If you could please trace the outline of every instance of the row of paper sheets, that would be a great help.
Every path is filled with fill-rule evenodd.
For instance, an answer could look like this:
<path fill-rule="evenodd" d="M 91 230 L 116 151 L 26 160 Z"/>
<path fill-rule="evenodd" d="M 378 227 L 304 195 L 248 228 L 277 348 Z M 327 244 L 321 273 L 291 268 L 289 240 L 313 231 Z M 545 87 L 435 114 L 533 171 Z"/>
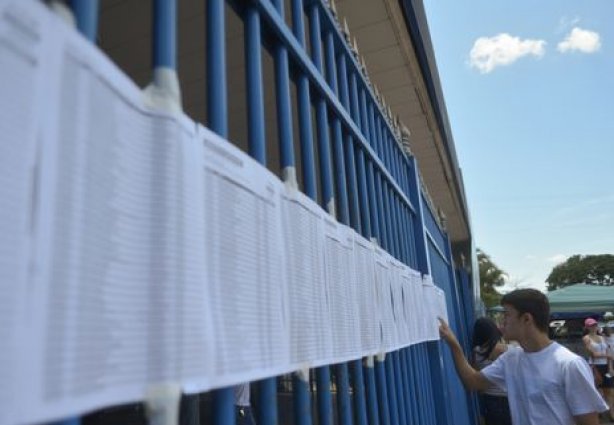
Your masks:
<path fill-rule="evenodd" d="M 196 392 L 324 364 L 335 363 L 438 338 L 436 316 L 447 318 L 444 294 L 434 284 L 334 219 L 304 195 L 289 187 L 244 153 L 185 116 L 145 107 L 142 91 L 96 49 L 37 2 L 1 0 L 0 5 L 0 127 L 0 227 L 0 340 L 0 423 L 30 423 L 66 417 L 103 406 L 142 399 L 149 384 L 179 381 L 186 392 Z"/>

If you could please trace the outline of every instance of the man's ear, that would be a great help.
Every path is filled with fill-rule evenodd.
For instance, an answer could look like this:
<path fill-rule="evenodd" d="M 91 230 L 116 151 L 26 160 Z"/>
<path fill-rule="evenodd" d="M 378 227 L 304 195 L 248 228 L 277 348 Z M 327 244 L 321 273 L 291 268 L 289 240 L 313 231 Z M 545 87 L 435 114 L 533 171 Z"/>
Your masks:
<path fill-rule="evenodd" d="M 529 325 L 533 323 L 534 322 L 533 318 L 531 314 L 527 312 L 526 312 L 522 314 L 520 318 L 522 322 L 523 323 Z"/>

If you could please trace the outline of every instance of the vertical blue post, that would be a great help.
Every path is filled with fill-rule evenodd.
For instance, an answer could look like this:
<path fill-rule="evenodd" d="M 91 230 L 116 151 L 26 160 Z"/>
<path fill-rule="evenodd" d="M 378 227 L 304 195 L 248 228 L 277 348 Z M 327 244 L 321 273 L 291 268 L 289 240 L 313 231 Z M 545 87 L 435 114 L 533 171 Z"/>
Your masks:
<path fill-rule="evenodd" d="M 368 109 L 369 126 L 371 143 L 374 150 L 378 156 L 380 155 L 379 140 L 377 133 L 376 120 L 375 120 L 373 103 L 369 102 Z"/>
<path fill-rule="evenodd" d="M 338 423 L 342 425 L 352 425 L 352 415 L 350 399 L 349 395 L 350 393 L 348 370 L 348 367 L 346 363 L 342 363 L 335 366 L 336 373 L 337 391 L 337 401 Z"/>
<path fill-rule="evenodd" d="M 358 143 L 355 148 L 356 168 L 358 183 L 360 206 L 360 217 L 364 234 L 368 239 L 372 236 L 370 219 L 369 214 L 369 209 L 366 178 L 366 173 L 364 159 L 364 154 L 361 146 Z M 350 75 L 350 92 L 349 90 L 351 116 L 359 128 L 361 127 L 361 123 L 357 83 L 357 76 L 353 71 Z"/>
<path fill-rule="evenodd" d="M 365 362 L 363 370 L 365 378 L 366 397 L 367 403 L 368 421 L 369 425 L 380 425 L 379 414 L 379 407 L 376 381 L 375 376 L 375 371 L 373 361 L 373 357 L 369 357 Z"/>
<path fill-rule="evenodd" d="M 407 424 L 417 424 L 418 422 L 416 415 L 416 410 L 417 410 L 409 374 L 411 365 L 408 358 L 409 348 L 407 347 L 400 351 L 401 356 L 400 357 L 401 369 L 403 385 L 403 392 L 405 400 L 407 419 Z"/>
<path fill-rule="evenodd" d="M 381 240 L 379 226 L 379 220 L 375 189 L 374 170 L 374 164 L 370 157 L 365 155 L 366 165 L 366 178 L 369 206 L 371 232 L 373 237 L 375 237 L 381 245 Z M 361 101 L 363 106 L 362 109 L 364 128 L 363 132 L 370 146 L 374 146 L 375 144 L 374 130 L 372 127 L 372 121 L 366 107 L 366 102 L 364 99 L 364 91 L 361 91 L 362 96 Z"/>
<path fill-rule="evenodd" d="M 299 71 L 297 78 L 297 88 L 298 110 L 300 142 L 301 146 L 302 167 L 304 187 L 305 194 L 312 199 L 317 199 L 317 194 L 313 148 L 313 140 L 311 114 L 311 103 L 309 89 L 309 81 L 303 72 Z M 303 0 L 292 0 L 292 11 L 293 33 L 301 45 L 305 47 L 305 34 L 303 16 Z"/>
<path fill-rule="evenodd" d="M 296 181 L 292 123 L 292 112 L 290 92 L 289 66 L 287 50 L 282 41 L 277 41 L 274 50 L 275 68 L 276 102 L 278 123 L 279 147 L 282 175 L 284 180 L 289 180 Z M 274 4 L 282 19 L 285 13 L 283 0 L 275 0 Z"/>
<path fill-rule="evenodd" d="M 335 215 L 333 187 L 330 154 L 328 115 L 326 101 L 320 95 L 316 102 L 316 116 L 318 139 L 318 150 L 321 176 L 320 180 L 322 187 L 322 206 L 328 212 Z M 318 71 L 323 75 L 322 49 L 319 2 L 312 2 L 309 7 L 310 25 L 310 37 L 312 58 Z"/>
<path fill-rule="evenodd" d="M 381 238 L 380 243 L 382 247 L 387 250 L 391 249 L 388 234 L 389 236 L 389 224 L 385 213 L 384 192 L 386 185 L 386 181 L 382 174 L 378 172 L 375 177 L 376 177 L 376 184 L 378 199 L 379 208 L 378 209 L 378 214 L 380 221 L 380 234 Z"/>
<path fill-rule="evenodd" d="M 400 355 L 400 351 L 396 351 L 392 353 L 393 357 L 393 363 L 395 375 L 395 383 L 396 387 L 397 401 L 399 409 L 399 416 L 401 424 L 405 424 L 409 423 L 406 403 L 405 398 L 405 391 L 403 378 L 403 374 L 401 366 Z"/>
<path fill-rule="evenodd" d="M 81 34 L 93 43 L 96 43 L 98 24 L 99 0 L 70 0 L 70 5 L 76 20 L 77 28 Z"/>
<path fill-rule="evenodd" d="M 387 384 L 385 366 L 385 360 L 381 361 L 376 358 L 375 363 L 375 372 L 379 411 L 381 425 L 391 425 L 391 417 L 389 407 L 389 397 L 387 388 Z M 396 423 L 392 425 L 397 425 Z"/>
<path fill-rule="evenodd" d="M 365 383 L 362 365 L 360 358 L 351 362 L 350 363 L 352 378 L 352 385 L 354 393 L 354 416 L 356 420 L 356 425 L 367 425 L 367 409 L 365 388 L 369 389 L 368 383 Z M 376 423 L 368 422 L 372 425 L 379 425 Z"/>
<path fill-rule="evenodd" d="M 349 215 L 346 185 L 343 139 L 341 124 L 337 116 L 333 116 L 332 123 L 334 142 L 334 157 L 336 173 L 337 188 L 339 207 L 339 220 L 344 224 L 349 225 L 350 220 Z M 337 399 L 337 406 L 339 422 L 342 425 L 352 425 L 352 414 L 350 396 L 350 390 L 348 368 L 348 364 L 345 363 L 336 365 Z M 325 44 L 327 75 L 328 85 L 339 98 L 333 32 L 328 30 L 325 37 Z M 355 392 L 355 397 L 360 397 L 360 395 Z M 359 391 L 365 391 L 361 388 L 358 388 Z"/>
<path fill-rule="evenodd" d="M 207 5 L 206 27 L 207 31 L 207 100 L 208 122 L 210 129 L 224 138 L 228 137 L 227 95 L 226 72 L 224 0 L 208 0 Z M 213 391 L 213 420 L 215 425 L 234 425 L 235 421 L 234 398 L 233 389 L 229 387 Z M 165 0 L 158 0 L 163 4 Z"/>
<path fill-rule="evenodd" d="M 258 411 L 257 424 L 262 425 L 278 425 L 277 398 L 277 393 L 276 378 L 268 378 L 258 382 L 258 406 L 257 413 Z"/>
<path fill-rule="evenodd" d="M 390 422 L 392 425 L 396 425 L 400 424 L 399 419 L 399 414 L 394 369 L 392 356 L 392 352 L 386 354 L 386 357 L 384 361 L 384 366 L 386 377 L 387 392 L 389 409 L 390 418 Z"/>
<path fill-rule="evenodd" d="M 153 54 L 153 64 L 154 68 L 165 68 L 176 69 L 177 47 L 177 5 L 176 0 L 154 0 L 153 9 L 153 41 L 154 45 Z"/>
<path fill-rule="evenodd" d="M 311 407 L 309 385 L 309 380 L 308 376 L 302 376 L 298 373 L 293 373 L 292 381 L 294 413 L 294 423 L 297 425 L 312 425 Z"/>
<path fill-rule="evenodd" d="M 245 47 L 246 75 L 247 101 L 248 129 L 248 144 L 249 155 L 266 167 L 265 129 L 264 106 L 262 79 L 261 48 L 261 40 L 260 17 L 257 8 L 253 5 L 248 5 L 245 10 L 245 33 L 244 37 Z"/>
<path fill-rule="evenodd" d="M 348 205 L 350 220 L 350 224 L 357 232 L 361 233 L 361 224 L 359 220 L 359 203 L 356 188 L 356 183 L 355 166 L 353 156 L 353 143 L 351 135 L 347 134 L 344 141 L 345 162 L 347 173 L 346 177 L 347 183 Z M 338 81 L 340 98 L 342 103 L 346 110 L 350 111 L 350 104 L 348 82 L 348 76 L 345 53 L 341 52 L 337 59 L 337 64 L 338 72 L 340 77 Z"/>
<path fill-rule="evenodd" d="M 318 425 L 333 425 L 332 404 L 332 400 L 330 390 L 330 386 L 331 382 L 330 377 L 330 370 L 328 366 L 323 366 L 316 369 L 317 394 L 318 412 Z"/>
<path fill-rule="evenodd" d="M 350 225 L 346 177 L 346 172 L 344 156 L 343 137 L 341 125 L 338 117 L 335 114 L 332 118 L 332 124 L 334 144 L 334 149 L 335 177 L 337 189 L 337 196 L 339 208 L 338 215 L 343 224 Z M 328 82 L 330 87 L 339 99 L 340 98 L 338 85 L 333 32 L 328 30 L 325 37 L 325 43 L 327 72 Z"/>
<path fill-rule="evenodd" d="M 228 117 L 226 71 L 224 0 L 207 0 L 207 69 L 207 101 L 208 123 L 209 128 L 224 138 L 228 137 Z"/>
<path fill-rule="evenodd" d="M 255 5 L 251 4 L 245 8 L 245 50 L 248 117 L 248 138 L 249 154 L 257 161 L 266 167 L 266 150 L 264 104 L 261 55 L 261 33 L 259 13 Z M 275 47 L 275 71 L 277 99 L 277 111 L 280 140 L 280 154 L 282 170 L 294 165 L 293 157 L 290 98 L 289 89 L 288 57 L 285 49 L 279 42 Z M 258 425 L 278 425 L 276 377 L 258 381 Z M 283 17 L 283 2 L 277 0 L 276 5 L 277 9 Z"/>

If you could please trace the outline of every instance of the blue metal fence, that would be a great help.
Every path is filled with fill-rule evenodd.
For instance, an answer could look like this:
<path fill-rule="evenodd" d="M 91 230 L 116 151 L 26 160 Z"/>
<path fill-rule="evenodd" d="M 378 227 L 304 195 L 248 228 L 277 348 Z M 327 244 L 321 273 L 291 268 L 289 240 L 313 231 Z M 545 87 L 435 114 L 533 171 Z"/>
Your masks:
<path fill-rule="evenodd" d="M 296 185 L 295 169 L 301 169 L 302 190 L 341 222 L 350 226 L 367 238 L 373 239 L 396 258 L 424 274 L 431 274 L 435 283 L 445 291 L 451 325 L 468 350 L 468 326 L 473 320 L 470 281 L 465 269 L 455 270 L 448 238 L 425 201 L 420 185 L 416 159 L 403 151 L 396 134 L 328 6 L 320 0 L 291 0 L 288 12 L 284 0 L 249 0 L 230 4 L 241 17 L 244 25 L 246 92 L 249 154 L 263 165 L 267 166 L 262 51 L 267 48 L 273 56 L 279 160 L 283 178 Z M 438 341 L 408 347 L 388 354 L 383 358 L 369 358 L 316 369 L 315 408 L 311 383 L 298 374 L 292 377 L 293 417 L 296 424 L 386 425 L 409 424 L 467 424 L 475 422 L 475 398 L 467 396 L 453 371 L 452 358 Z M 206 35 L 207 127 L 227 139 L 229 130 L 224 0 L 206 0 Z M 153 0 L 153 68 L 177 68 L 177 0 Z M 279 423 L 281 403 L 277 394 L 278 378 L 273 377 L 258 382 L 256 404 L 258 425 L 275 425 Z M 91 41 L 96 41 L 98 0 L 72 0 L 70 4 L 75 15 L 78 29 Z M 235 423 L 232 388 L 213 390 L 213 422 L 217 425 L 229 425 Z M 190 396 L 182 401 L 182 423 L 199 424 L 199 396 Z M 291 84 L 296 84 L 298 131 L 293 128 Z M 299 135 L 300 155 L 295 152 L 294 135 Z M 73 418 L 61 423 L 75 425 L 81 420 Z M 265 43 L 262 36 L 264 31 L 274 37 Z M 287 25 L 285 15 L 290 12 L 292 25 Z"/>

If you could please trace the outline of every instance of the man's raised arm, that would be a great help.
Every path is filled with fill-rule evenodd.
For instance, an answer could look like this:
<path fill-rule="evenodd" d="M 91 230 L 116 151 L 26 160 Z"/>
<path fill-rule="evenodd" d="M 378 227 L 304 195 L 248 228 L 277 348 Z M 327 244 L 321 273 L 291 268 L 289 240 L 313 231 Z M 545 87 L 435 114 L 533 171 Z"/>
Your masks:
<path fill-rule="evenodd" d="M 446 322 L 439 318 L 440 324 L 439 331 L 442 339 L 447 342 L 451 350 L 457 372 L 466 389 L 480 391 L 488 388 L 493 385 L 478 371 L 473 368 L 468 362 L 456 337 Z"/>

